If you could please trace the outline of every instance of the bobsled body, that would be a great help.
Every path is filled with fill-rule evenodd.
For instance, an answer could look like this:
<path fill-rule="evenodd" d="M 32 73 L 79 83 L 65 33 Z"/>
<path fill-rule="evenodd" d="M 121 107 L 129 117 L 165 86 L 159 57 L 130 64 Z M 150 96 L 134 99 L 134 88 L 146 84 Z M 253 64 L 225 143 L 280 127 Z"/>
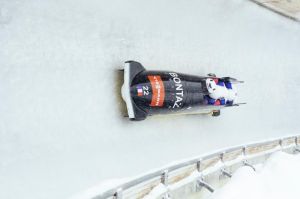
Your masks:
<path fill-rule="evenodd" d="M 124 72 L 124 83 L 122 89 L 122 96 L 126 104 L 129 118 L 133 120 L 142 120 L 151 115 L 165 114 L 184 113 L 205 113 L 222 108 L 222 106 L 213 106 L 208 104 L 206 97 L 208 94 L 208 90 L 206 84 L 206 79 L 210 77 L 189 75 L 168 71 L 147 71 L 140 63 L 133 61 L 129 61 L 125 63 Z"/>

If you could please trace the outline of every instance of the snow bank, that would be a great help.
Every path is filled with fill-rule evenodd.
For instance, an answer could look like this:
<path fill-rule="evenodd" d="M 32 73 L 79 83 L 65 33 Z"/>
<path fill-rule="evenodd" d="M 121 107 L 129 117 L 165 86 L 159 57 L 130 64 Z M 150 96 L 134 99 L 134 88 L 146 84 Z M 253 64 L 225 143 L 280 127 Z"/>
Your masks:
<path fill-rule="evenodd" d="M 271 156 L 271 158 L 262 166 L 257 168 L 257 172 L 255 172 L 249 167 L 243 167 L 238 170 L 233 176 L 231 180 L 221 189 L 215 192 L 210 199 L 263 199 L 270 198 L 274 199 L 291 198 L 297 198 L 300 194 L 299 184 L 300 174 L 299 170 L 300 166 L 300 155 L 292 155 L 282 152 L 278 152 Z"/>
<path fill-rule="evenodd" d="M 69 198 L 72 199 L 90 199 L 96 196 L 101 194 L 106 191 L 115 187 L 123 183 L 128 179 L 124 178 L 122 179 L 113 179 L 104 181 L 84 191 L 74 195 Z"/>

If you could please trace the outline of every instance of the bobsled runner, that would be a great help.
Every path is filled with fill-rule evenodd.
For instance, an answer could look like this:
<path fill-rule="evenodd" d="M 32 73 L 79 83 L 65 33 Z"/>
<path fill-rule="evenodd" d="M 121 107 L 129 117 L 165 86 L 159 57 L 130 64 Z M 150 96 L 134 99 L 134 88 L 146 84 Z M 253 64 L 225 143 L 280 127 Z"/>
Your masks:
<path fill-rule="evenodd" d="M 218 77 L 211 73 L 206 76 L 199 76 L 183 74 L 175 72 L 163 71 L 147 71 L 139 62 L 133 61 L 126 61 L 123 71 L 124 75 L 124 80 L 121 91 L 122 97 L 126 104 L 128 117 L 132 120 L 138 121 L 143 120 L 148 116 L 166 114 L 212 114 L 212 116 L 220 116 L 220 109 L 227 107 L 238 106 L 244 103 L 235 103 L 237 92 L 234 84 L 241 83 L 244 82 L 230 77 Z"/>

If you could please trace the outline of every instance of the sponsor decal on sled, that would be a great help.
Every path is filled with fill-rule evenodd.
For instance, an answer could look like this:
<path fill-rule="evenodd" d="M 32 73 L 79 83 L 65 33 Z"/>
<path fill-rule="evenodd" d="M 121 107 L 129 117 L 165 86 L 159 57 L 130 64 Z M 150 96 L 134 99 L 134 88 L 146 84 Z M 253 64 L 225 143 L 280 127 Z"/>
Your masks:
<path fill-rule="evenodd" d="M 181 78 L 178 77 L 180 76 L 176 73 L 169 73 L 171 76 L 176 88 L 176 92 L 174 93 L 176 93 L 175 98 L 176 96 L 176 101 L 174 102 L 173 109 L 176 108 L 180 108 L 182 107 L 182 103 L 184 95 L 183 85 L 182 82 Z"/>
<path fill-rule="evenodd" d="M 160 76 L 155 75 L 151 76 L 149 74 L 148 78 L 151 84 L 152 90 L 152 98 L 150 106 L 155 107 L 162 107 L 164 102 L 165 95 L 165 91 L 163 82 Z"/>

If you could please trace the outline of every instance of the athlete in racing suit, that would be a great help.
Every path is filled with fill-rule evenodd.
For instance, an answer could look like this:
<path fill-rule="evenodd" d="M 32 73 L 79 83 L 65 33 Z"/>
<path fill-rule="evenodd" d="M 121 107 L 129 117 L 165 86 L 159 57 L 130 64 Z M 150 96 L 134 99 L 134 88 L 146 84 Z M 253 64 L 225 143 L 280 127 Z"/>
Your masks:
<path fill-rule="evenodd" d="M 233 104 L 235 99 L 236 99 L 237 94 L 236 90 L 233 86 L 231 82 L 222 80 L 217 78 L 209 78 L 206 80 L 206 84 L 208 91 L 209 94 L 205 96 L 206 101 L 207 99 L 207 104 L 212 105 L 217 105 L 215 106 L 222 105 L 231 105 Z"/>

